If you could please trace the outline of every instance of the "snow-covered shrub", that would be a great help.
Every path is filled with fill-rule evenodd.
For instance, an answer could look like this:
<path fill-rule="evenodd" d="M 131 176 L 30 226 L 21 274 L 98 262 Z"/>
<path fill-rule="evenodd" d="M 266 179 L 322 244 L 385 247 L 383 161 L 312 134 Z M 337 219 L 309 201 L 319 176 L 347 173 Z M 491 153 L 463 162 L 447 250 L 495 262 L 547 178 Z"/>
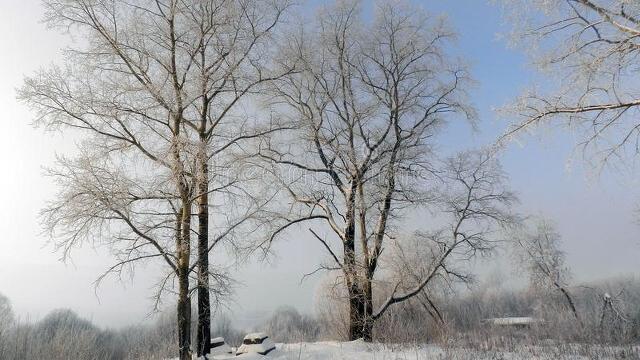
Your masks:
<path fill-rule="evenodd" d="M 264 331 L 266 331 L 274 341 L 286 343 L 303 342 L 312 342 L 319 340 L 320 330 L 320 324 L 316 319 L 309 315 L 305 314 L 301 314 L 293 307 L 286 306 L 277 309 L 267 321 L 264 326 Z"/>

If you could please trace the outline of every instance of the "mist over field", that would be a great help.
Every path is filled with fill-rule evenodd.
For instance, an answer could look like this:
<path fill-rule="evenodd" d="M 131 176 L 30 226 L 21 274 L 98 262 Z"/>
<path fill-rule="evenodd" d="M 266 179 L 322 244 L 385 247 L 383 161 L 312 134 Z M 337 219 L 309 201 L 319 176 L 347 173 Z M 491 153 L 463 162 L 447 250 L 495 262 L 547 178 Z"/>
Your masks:
<path fill-rule="evenodd" d="M 628 0 L 375 1 L 199 0 L 27 0 L 0 2 L 0 106 L 6 126 L 0 134 L 0 195 L 0 359 L 178 359 L 247 358 L 316 359 L 640 358 L 640 253 L 637 168 L 640 102 L 637 79 L 640 26 L 640 5 Z"/>

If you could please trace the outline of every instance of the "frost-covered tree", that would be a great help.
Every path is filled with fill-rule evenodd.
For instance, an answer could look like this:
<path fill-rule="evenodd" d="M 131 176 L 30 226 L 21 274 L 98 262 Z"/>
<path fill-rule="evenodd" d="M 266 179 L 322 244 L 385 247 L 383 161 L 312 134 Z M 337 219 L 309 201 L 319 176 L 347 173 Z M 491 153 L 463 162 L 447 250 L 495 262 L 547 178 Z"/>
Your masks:
<path fill-rule="evenodd" d="M 267 66 L 272 35 L 289 5 L 287 1 L 67 0 L 48 0 L 46 23 L 52 27 L 60 28 L 82 39 L 75 48 L 66 50 L 64 65 L 50 67 L 26 79 L 19 96 L 37 111 L 36 123 L 48 128 L 80 133 L 83 138 L 81 153 L 77 158 L 63 159 L 52 172 L 61 186 L 60 194 L 45 211 L 45 223 L 65 253 L 77 244 L 88 241 L 109 245 L 119 260 L 109 271 L 118 273 L 140 261 L 156 258 L 163 260 L 167 271 L 159 287 L 168 290 L 176 279 L 180 356 L 184 360 L 190 356 L 190 327 L 192 282 L 198 295 L 198 354 L 206 353 L 210 344 L 210 294 L 223 295 L 228 292 L 223 279 L 208 262 L 210 253 L 226 241 L 240 239 L 266 222 L 257 219 L 264 202 L 247 182 L 255 179 L 239 171 L 238 158 L 245 156 L 243 141 L 268 134 L 276 128 L 269 117 L 259 119 L 249 118 L 244 111 L 245 98 L 258 94 L 258 86 L 276 77 Z M 196 237 L 196 251 L 192 251 L 192 240 Z"/>
<path fill-rule="evenodd" d="M 11 325 L 14 321 L 14 315 L 11 303 L 9 299 L 5 295 L 0 294 L 0 324 L 7 326 Z"/>
<path fill-rule="evenodd" d="M 264 325 L 266 331 L 273 336 L 274 341 L 288 343 L 292 343 L 304 341 L 308 342 L 317 340 L 320 330 L 319 322 L 310 316 L 305 314 L 301 314 L 293 307 L 286 306 L 276 309 Z"/>
<path fill-rule="evenodd" d="M 436 168 L 441 159 L 433 150 L 434 139 L 452 118 L 474 119 L 474 110 L 467 104 L 465 91 L 470 80 L 466 69 L 446 53 L 445 48 L 454 36 L 442 19 L 431 17 L 418 8 L 405 3 L 387 2 L 377 3 L 373 22 L 362 22 L 362 10 L 357 1 L 338 2 L 324 9 L 310 29 L 303 29 L 285 45 L 283 63 L 292 62 L 298 71 L 274 83 L 272 92 L 283 117 L 290 117 L 293 129 L 280 138 L 273 138 L 261 145 L 260 153 L 274 174 L 277 182 L 290 195 L 289 206 L 282 219 L 283 226 L 272 237 L 291 226 L 305 222 L 311 234 L 326 250 L 331 260 L 317 270 L 337 270 L 348 295 L 349 311 L 348 338 L 371 340 L 373 324 L 390 306 L 418 294 L 429 280 L 429 271 L 410 287 L 405 282 L 392 285 L 382 304 L 374 304 L 373 286 L 386 244 L 400 233 L 401 221 L 406 209 L 414 209 L 433 201 Z M 510 202 L 510 194 L 502 188 L 502 178 L 493 171 L 492 160 L 480 155 L 467 154 L 447 163 L 447 186 L 451 186 L 456 196 L 438 199 L 457 225 L 445 234 L 424 235 L 436 243 L 456 244 L 451 250 L 446 249 L 436 257 L 434 267 L 439 274 L 445 267 L 442 257 L 462 249 L 459 245 L 483 246 L 475 231 L 463 232 L 461 228 L 473 222 L 501 222 L 503 213 L 484 212 L 479 207 L 500 208 Z M 469 197 L 458 196 L 457 190 L 466 191 Z M 328 229 L 328 235 L 319 229 Z"/>
<path fill-rule="evenodd" d="M 574 300 L 568 288 L 570 277 L 570 272 L 566 262 L 565 255 L 560 247 L 561 237 L 554 227 L 549 221 L 542 219 L 536 219 L 530 227 L 520 229 L 514 236 L 518 262 L 528 273 L 532 286 L 544 289 L 550 289 L 560 292 L 565 300 L 567 305 L 577 320 L 580 319 Z"/>
<path fill-rule="evenodd" d="M 618 160 L 637 155 L 639 151 L 640 129 L 640 98 L 636 74 L 640 49 L 640 3 L 630 0 L 523 0 L 503 2 L 513 21 L 515 41 L 531 51 L 533 62 L 545 76 L 543 82 L 521 96 L 514 105 L 508 108 L 509 115 L 517 120 L 507 132 L 505 139 L 543 124 L 555 127 L 562 126 L 579 132 L 579 144 L 588 156 L 593 156 L 597 164 L 605 164 L 612 160 Z"/>

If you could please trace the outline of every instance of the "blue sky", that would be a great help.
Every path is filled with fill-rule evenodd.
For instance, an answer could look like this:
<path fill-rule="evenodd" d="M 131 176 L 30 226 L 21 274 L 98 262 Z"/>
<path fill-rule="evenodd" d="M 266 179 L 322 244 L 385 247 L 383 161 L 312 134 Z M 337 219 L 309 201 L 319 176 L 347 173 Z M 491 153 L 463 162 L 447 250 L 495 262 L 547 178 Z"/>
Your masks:
<path fill-rule="evenodd" d="M 0 105 L 5 131 L 0 132 L 0 160 L 4 165 L 0 180 L 0 255 L 0 292 L 10 297 L 19 313 L 36 318 L 57 307 L 69 307 L 103 325 L 114 326 L 144 321 L 150 305 L 149 291 L 153 284 L 153 266 L 138 269 L 135 277 L 124 282 L 108 281 L 95 294 L 91 283 L 109 263 L 101 250 L 82 249 L 71 264 L 61 264 L 39 229 L 37 213 L 55 189 L 49 180 L 41 177 L 41 167 L 52 164 L 53 153 L 73 149 L 73 140 L 58 134 L 47 134 L 30 126 L 32 114 L 15 101 L 15 88 L 21 85 L 23 76 L 57 60 L 67 40 L 38 23 L 42 13 L 37 0 L 0 1 Z M 634 211 L 640 196 L 635 178 L 608 172 L 592 177 L 578 156 L 572 156 L 575 141 L 570 133 L 550 130 L 548 136 L 523 138 L 522 146 L 511 144 L 503 155 L 503 164 L 511 179 L 512 188 L 520 194 L 522 213 L 543 214 L 555 220 L 563 237 L 568 261 L 578 281 L 620 274 L 637 273 L 640 244 Z M 453 125 L 442 138 L 442 147 L 450 149 L 485 145 L 494 140 L 505 128 L 508 119 L 500 119 L 493 110 L 506 104 L 534 80 L 545 81 L 527 66 L 527 59 L 519 49 L 511 49 L 497 35 L 509 30 L 502 18 L 499 7 L 482 0 L 430 0 L 421 2 L 432 14 L 446 14 L 451 24 L 459 33 L 459 40 L 452 51 L 469 63 L 478 85 L 472 92 L 472 100 L 480 114 L 479 133 L 472 134 L 466 125 Z M 275 246 L 277 254 L 268 264 L 254 263 L 239 269 L 236 277 L 240 283 L 235 302 L 230 305 L 235 317 L 249 325 L 259 320 L 259 314 L 282 305 L 293 305 L 304 311 L 312 311 L 319 276 L 299 284 L 302 274 L 313 271 L 323 257 L 322 249 L 304 232 L 294 232 Z M 499 272 L 509 277 L 513 271 L 503 256 L 481 264 L 483 274 Z"/>
<path fill-rule="evenodd" d="M 572 133 L 547 128 L 538 131 L 539 136 L 522 137 L 522 145 L 511 144 L 503 154 L 502 162 L 511 179 L 513 189 L 519 193 L 522 202 L 521 209 L 524 213 L 542 214 L 554 220 L 563 236 L 568 259 L 577 280 L 605 277 L 616 273 L 637 272 L 640 247 L 635 209 L 640 195 L 637 190 L 637 180 L 632 171 L 622 173 L 607 171 L 597 175 L 584 161 L 580 154 L 575 152 L 576 139 Z M 473 97 L 481 118 L 480 132 L 475 139 L 480 143 L 490 142 L 503 132 L 509 119 L 501 119 L 493 110 L 509 103 L 517 95 L 533 83 L 544 87 L 548 81 L 540 74 L 534 71 L 522 49 L 509 47 L 508 41 L 500 36 L 510 31 L 509 25 L 505 22 L 500 7 L 487 1 L 465 0 L 450 1 L 437 0 L 424 2 L 426 8 L 432 11 L 445 13 L 459 33 L 458 52 L 472 64 L 472 73 L 479 83 Z"/>

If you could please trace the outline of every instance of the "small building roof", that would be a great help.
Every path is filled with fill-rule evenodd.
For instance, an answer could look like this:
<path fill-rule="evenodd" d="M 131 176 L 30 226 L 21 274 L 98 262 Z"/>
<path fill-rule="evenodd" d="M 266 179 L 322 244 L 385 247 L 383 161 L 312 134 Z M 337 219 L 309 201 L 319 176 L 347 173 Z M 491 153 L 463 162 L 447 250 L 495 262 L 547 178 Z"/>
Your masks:
<path fill-rule="evenodd" d="M 491 318 L 483 320 L 484 322 L 495 325 L 530 325 L 541 322 L 540 320 L 532 317 L 504 317 L 502 318 Z"/>

